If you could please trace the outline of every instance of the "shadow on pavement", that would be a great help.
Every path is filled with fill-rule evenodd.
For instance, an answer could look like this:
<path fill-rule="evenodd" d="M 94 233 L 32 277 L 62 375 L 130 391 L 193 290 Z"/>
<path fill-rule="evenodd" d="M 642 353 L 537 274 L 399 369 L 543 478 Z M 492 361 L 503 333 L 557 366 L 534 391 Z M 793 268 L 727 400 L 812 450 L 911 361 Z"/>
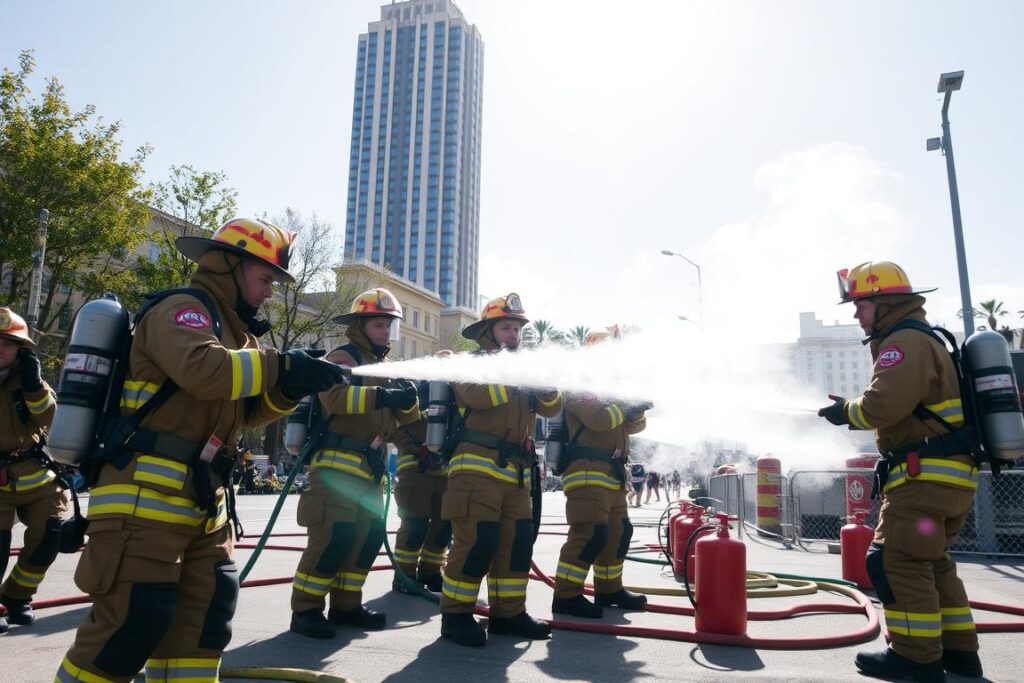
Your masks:
<path fill-rule="evenodd" d="M 756 671 L 764 669 L 765 665 L 756 650 L 743 648 L 698 644 L 690 650 L 690 660 L 697 665 L 709 670 L 722 672 L 737 671 Z"/>
<path fill-rule="evenodd" d="M 381 680 L 387 683 L 401 683 L 405 681 L 427 681 L 439 679 L 439 672 L 443 672 L 443 677 L 449 681 L 463 677 L 468 680 L 485 680 L 489 682 L 511 681 L 507 669 L 531 647 L 548 647 L 551 641 L 522 641 L 506 636 L 496 636 L 488 639 L 487 645 L 480 647 L 467 647 L 461 646 L 439 636 L 436 641 L 419 650 L 415 658 L 402 669 Z"/>
<path fill-rule="evenodd" d="M 635 681 L 651 675 L 640 672 L 647 662 L 627 659 L 626 654 L 638 646 L 635 642 L 609 635 L 597 636 L 593 634 L 556 631 L 547 645 L 547 658 L 536 663 L 538 668 L 552 678 L 562 680 L 621 681 Z"/>

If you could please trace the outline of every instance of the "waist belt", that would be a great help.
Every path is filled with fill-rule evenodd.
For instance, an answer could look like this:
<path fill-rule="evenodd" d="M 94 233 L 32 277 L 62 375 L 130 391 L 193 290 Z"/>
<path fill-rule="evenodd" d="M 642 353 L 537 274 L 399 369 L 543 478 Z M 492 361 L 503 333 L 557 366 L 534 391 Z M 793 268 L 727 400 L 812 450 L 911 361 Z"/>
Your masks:
<path fill-rule="evenodd" d="M 591 459 L 606 462 L 612 465 L 614 474 L 620 482 L 624 482 L 626 477 L 624 460 L 615 456 L 614 451 L 610 452 L 594 448 L 576 445 L 573 445 L 566 448 L 563 455 L 564 463 L 559 463 L 559 470 L 565 471 L 573 461 L 581 459 Z"/>
<path fill-rule="evenodd" d="M 510 460 L 521 466 L 532 465 L 531 454 L 521 445 L 506 441 L 492 435 L 476 431 L 464 430 L 460 435 L 460 441 L 490 448 L 499 451 L 499 465 L 503 467 L 507 466 Z"/>
<path fill-rule="evenodd" d="M 147 429 L 139 429 L 130 437 L 125 446 L 125 451 L 137 451 L 157 455 L 189 466 L 193 465 L 203 445 L 202 443 L 188 440 L 169 434 Z"/>
<path fill-rule="evenodd" d="M 374 448 L 371 443 L 353 438 L 334 432 L 327 432 L 317 445 L 317 449 L 330 449 L 354 452 L 364 456 L 367 460 L 367 464 L 376 481 L 380 482 L 385 470 L 384 448 Z"/>
<path fill-rule="evenodd" d="M 921 457 L 950 457 L 970 454 L 970 448 L 969 444 L 964 443 L 963 436 L 952 432 L 930 438 L 924 441 L 910 443 L 901 445 L 883 453 L 891 466 L 895 466 L 906 461 L 907 454 L 915 453 Z"/>

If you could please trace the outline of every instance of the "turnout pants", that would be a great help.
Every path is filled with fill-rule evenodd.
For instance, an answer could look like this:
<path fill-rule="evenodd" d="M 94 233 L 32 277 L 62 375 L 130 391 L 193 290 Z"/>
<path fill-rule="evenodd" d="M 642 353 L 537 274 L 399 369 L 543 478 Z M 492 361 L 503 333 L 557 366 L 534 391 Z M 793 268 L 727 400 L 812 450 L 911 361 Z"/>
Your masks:
<path fill-rule="evenodd" d="M 927 482 L 910 481 L 886 492 L 873 545 L 868 554 L 867 569 L 884 608 L 885 618 L 892 648 L 899 654 L 920 663 L 929 663 L 940 659 L 944 648 L 968 651 L 978 651 L 978 640 L 966 593 L 948 549 L 959 533 L 972 504 L 975 492 L 970 489 Z"/>
<path fill-rule="evenodd" d="M 472 613 L 483 578 L 487 575 L 490 615 L 496 617 L 512 617 L 525 612 L 525 599 L 534 539 L 529 473 L 525 477 L 523 485 L 501 481 L 490 475 L 470 471 L 453 474 L 449 479 L 442 506 L 442 517 L 451 521 L 453 539 L 448 558 L 444 568 L 441 612 L 445 614 Z"/>
<path fill-rule="evenodd" d="M 627 513 L 626 490 L 619 483 L 619 488 L 614 490 L 597 485 L 586 485 L 570 488 L 566 493 L 566 517 L 570 526 L 567 540 L 561 550 L 555 577 L 555 596 L 561 598 L 571 598 L 582 593 L 589 570 L 593 566 L 595 593 L 614 593 L 622 588 L 622 574 L 625 555 L 632 537 L 633 529 Z M 589 474 L 585 470 L 567 474 L 564 480 L 572 482 L 574 475 Z"/>
<path fill-rule="evenodd" d="M 67 509 L 67 496 L 52 480 L 40 486 L 24 491 L 0 491 L 0 581 L 4 577 L 8 565 L 15 514 L 26 526 L 22 550 L 12 571 L 0 588 L 0 594 L 18 601 L 30 601 L 35 594 L 48 568 L 54 560 L 58 552 L 60 537 L 60 522 Z"/>
<path fill-rule="evenodd" d="M 128 682 L 145 666 L 146 682 L 185 680 L 203 683 L 216 681 L 222 653 L 231 639 L 231 624 L 239 588 L 236 565 L 231 561 L 233 545 L 229 524 L 207 533 L 203 524 L 197 527 L 110 517 L 91 521 L 88 542 L 75 574 L 76 585 L 92 597 L 92 610 L 78 630 L 74 644 L 62 662 L 55 680 L 61 683 L 80 681 L 89 683 Z"/>
<path fill-rule="evenodd" d="M 401 524 L 397 532 L 394 553 L 399 567 L 409 577 L 419 576 L 427 578 L 440 572 L 452 533 L 450 522 L 441 519 L 441 506 L 444 493 L 447 487 L 447 478 L 443 475 L 417 472 L 413 468 L 401 472 L 394 492 Z"/>
<path fill-rule="evenodd" d="M 367 575 L 384 543 L 385 527 L 381 486 L 377 481 L 315 466 L 310 475 L 310 487 L 301 495 L 298 507 L 298 524 L 308 529 L 308 543 L 299 563 L 293 582 L 291 605 L 293 612 L 303 612 L 315 609 L 323 611 L 328 594 L 331 608 L 342 610 L 354 609 L 362 604 L 362 591 Z"/>

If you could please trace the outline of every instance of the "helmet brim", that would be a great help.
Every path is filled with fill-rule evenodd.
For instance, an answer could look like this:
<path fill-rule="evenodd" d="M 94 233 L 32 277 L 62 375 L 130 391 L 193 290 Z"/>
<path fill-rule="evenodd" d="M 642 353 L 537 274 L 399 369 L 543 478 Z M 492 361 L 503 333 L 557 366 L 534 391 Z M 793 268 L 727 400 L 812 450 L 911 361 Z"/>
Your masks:
<path fill-rule="evenodd" d="M 0 339 L 6 339 L 14 342 L 17 344 L 31 348 L 36 348 L 36 344 L 31 338 L 0 332 Z"/>
<path fill-rule="evenodd" d="M 837 302 L 837 305 L 841 305 L 854 302 L 858 300 L 880 297 L 885 297 L 905 295 L 920 295 L 937 291 L 937 287 L 922 289 L 910 289 L 909 291 L 897 292 L 885 292 L 871 293 L 863 296 L 847 298 Z"/>
<path fill-rule="evenodd" d="M 485 329 L 487 325 L 504 320 L 516 320 L 522 322 L 524 326 L 530 322 L 525 316 L 513 315 L 505 315 L 475 322 L 463 329 L 461 333 L 464 338 L 472 341 L 476 341 Z"/>
<path fill-rule="evenodd" d="M 295 277 L 284 269 L 252 254 L 239 247 L 218 242 L 207 238 L 190 236 L 184 236 L 176 239 L 175 244 L 179 251 L 187 258 L 198 263 L 201 257 L 209 251 L 215 249 L 221 250 L 236 254 L 242 257 L 258 261 L 272 269 L 280 282 L 295 283 Z"/>

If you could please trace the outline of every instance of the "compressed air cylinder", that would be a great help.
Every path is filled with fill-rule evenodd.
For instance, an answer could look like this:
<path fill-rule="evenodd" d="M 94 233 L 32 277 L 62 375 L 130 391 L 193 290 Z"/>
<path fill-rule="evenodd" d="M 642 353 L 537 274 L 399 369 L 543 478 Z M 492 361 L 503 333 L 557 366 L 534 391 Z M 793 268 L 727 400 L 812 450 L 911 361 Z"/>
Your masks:
<path fill-rule="evenodd" d="M 558 462 L 562 454 L 562 449 L 564 437 L 565 421 L 564 410 L 561 410 L 554 416 L 547 418 L 547 426 L 544 455 L 547 466 L 550 471 L 556 471 L 558 466 Z"/>
<path fill-rule="evenodd" d="M 440 452 L 446 440 L 452 408 L 452 393 L 450 385 L 443 381 L 430 381 L 428 391 L 427 424 L 425 442 L 426 447 L 433 452 Z"/>
<path fill-rule="evenodd" d="M 77 466 L 84 460 L 95 443 L 99 421 L 106 406 L 111 379 L 123 344 L 127 343 L 129 331 L 128 313 L 113 294 L 85 303 L 77 314 L 72 330 L 68 353 L 65 360 L 59 385 L 56 411 L 48 436 L 48 449 L 55 460 L 64 464 Z"/>
<path fill-rule="evenodd" d="M 1024 415 L 1022 411 L 1020 396 L 1012 366 L 1008 343 L 1002 335 L 997 332 L 987 330 L 974 333 L 965 342 L 963 348 L 967 363 L 967 378 L 974 393 L 974 403 L 982 424 L 982 441 L 990 456 L 998 460 L 1011 461 L 1024 456 Z"/>
<path fill-rule="evenodd" d="M 286 424 L 284 436 L 284 445 L 286 450 L 290 455 L 295 456 L 300 452 L 308 436 L 308 426 L 313 396 L 305 396 L 298 404 L 296 408 L 288 417 Z"/>
<path fill-rule="evenodd" d="M 768 455 L 758 457 L 756 466 L 757 476 L 757 496 L 756 523 L 759 530 L 773 534 L 781 533 L 781 460 Z"/>

